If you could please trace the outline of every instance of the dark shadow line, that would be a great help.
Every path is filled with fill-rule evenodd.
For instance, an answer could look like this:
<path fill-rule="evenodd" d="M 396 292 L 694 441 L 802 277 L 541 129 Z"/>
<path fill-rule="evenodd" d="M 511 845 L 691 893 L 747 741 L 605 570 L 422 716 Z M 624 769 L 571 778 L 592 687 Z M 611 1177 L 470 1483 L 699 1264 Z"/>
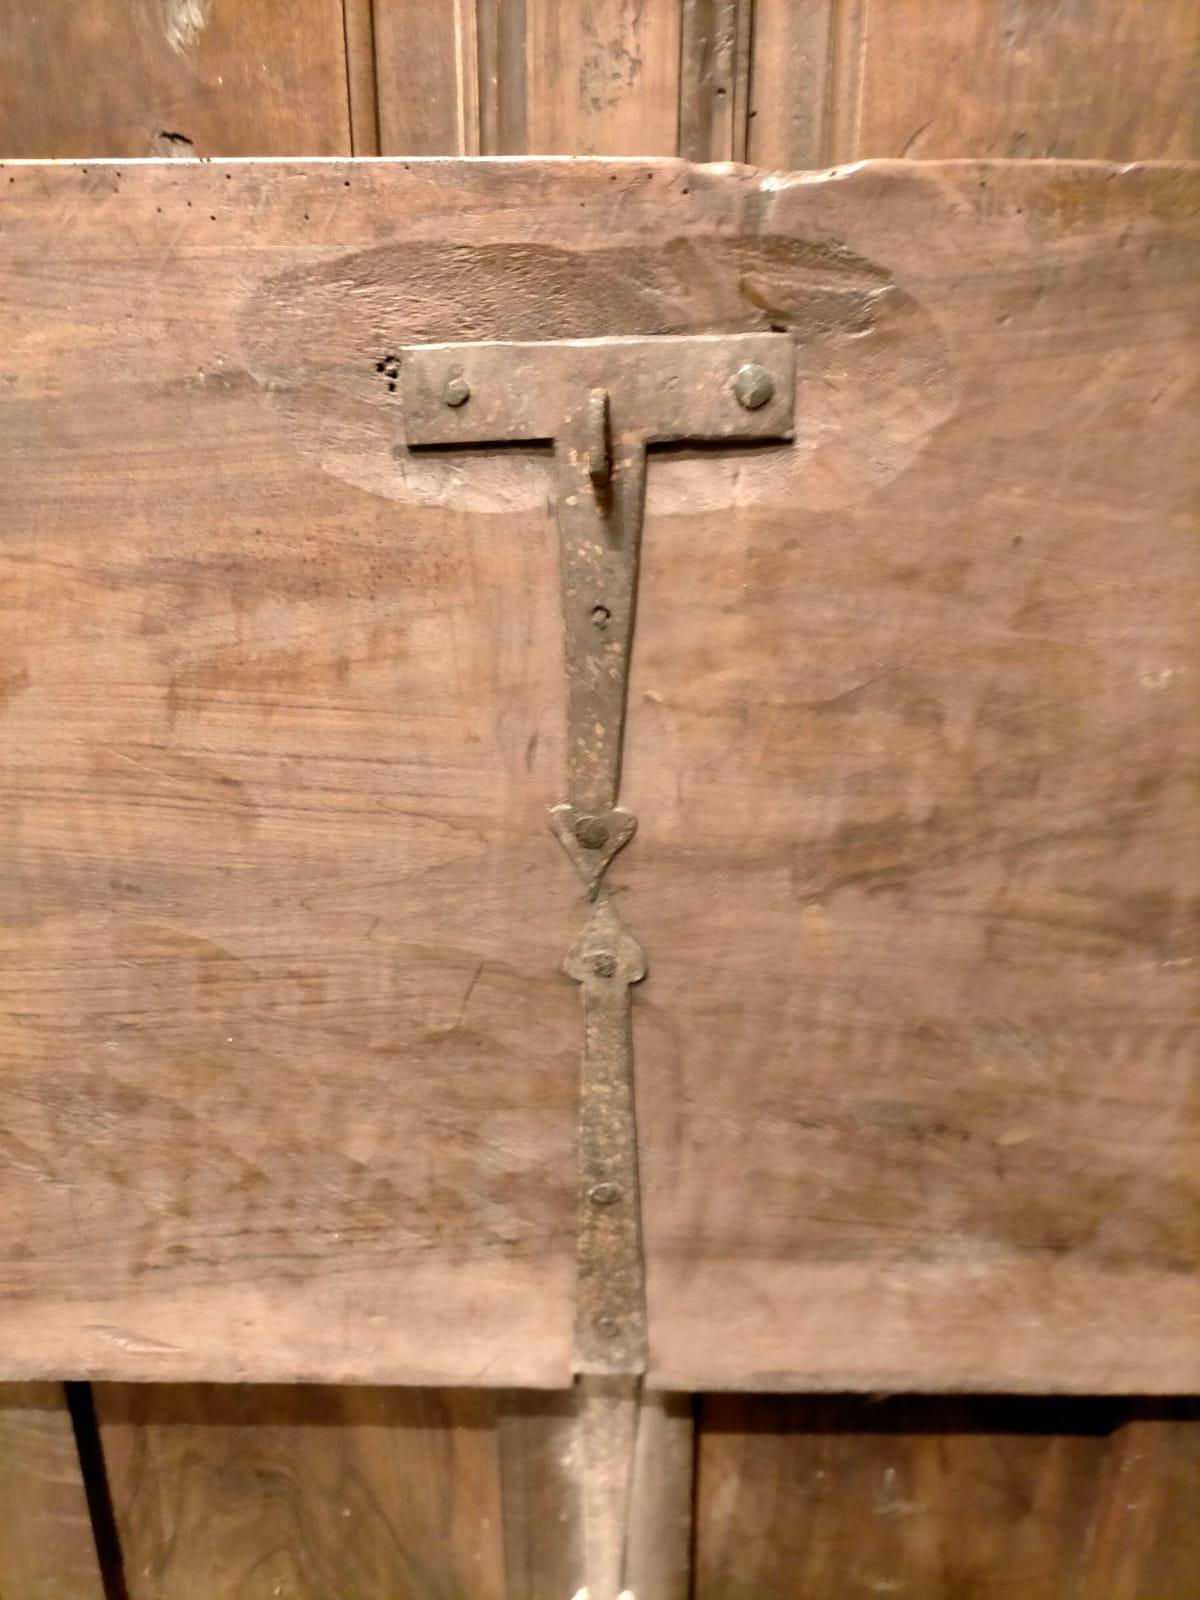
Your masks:
<path fill-rule="evenodd" d="M 64 1387 L 75 1438 L 82 1478 L 96 1549 L 105 1600 L 129 1600 L 120 1543 L 106 1471 L 91 1385 L 85 1382 L 66 1382 Z"/>

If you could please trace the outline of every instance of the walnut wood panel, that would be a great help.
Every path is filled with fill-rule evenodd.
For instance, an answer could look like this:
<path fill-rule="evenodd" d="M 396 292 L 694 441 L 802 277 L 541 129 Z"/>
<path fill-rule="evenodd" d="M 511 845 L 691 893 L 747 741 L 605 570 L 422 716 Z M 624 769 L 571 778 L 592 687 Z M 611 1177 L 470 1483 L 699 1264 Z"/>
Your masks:
<path fill-rule="evenodd" d="M 1094 4 L 1048 5 L 1042 0 L 846 0 L 571 0 L 451 0 L 434 8 L 408 0 L 376 0 L 383 149 L 396 154 L 680 154 L 694 160 L 743 160 L 778 168 L 812 168 L 866 158 L 1067 157 L 1124 160 L 1200 156 L 1200 101 L 1195 92 L 1200 16 L 1190 0 L 1098 0 Z M 347 28 L 364 0 L 348 0 Z"/>
<path fill-rule="evenodd" d="M 1194 92 L 1200 25 L 1190 0 L 1100 0 L 1090 5 L 1048 6 L 1037 0 L 961 0 L 949 7 L 912 0 L 812 0 L 581 0 L 567 5 L 539 0 L 307 0 L 285 7 L 262 0 L 138 0 L 133 3 L 16 0 L 0 71 L 0 154 L 7 157 L 371 153 L 410 155 L 496 153 L 679 154 L 702 160 L 750 159 L 768 167 L 814 167 L 868 157 L 1185 157 L 1200 154 L 1200 105 Z"/>
<path fill-rule="evenodd" d="M 485 1392 L 289 1386 L 264 1388 L 156 1385 L 98 1385 L 95 1392 L 110 1493 L 122 1547 L 123 1593 L 131 1600 L 324 1600 L 335 1595 L 361 1600 L 506 1600 L 494 1398 Z"/>
<path fill-rule="evenodd" d="M 13 168 L 3 174 L 5 637 L 10 848 L 4 854 L 4 1348 L 17 1376 L 64 1371 L 122 1375 L 564 1385 L 571 1309 L 577 997 L 558 975 L 577 890 L 544 825 L 562 784 L 562 663 L 546 463 L 526 452 L 419 458 L 404 448 L 391 355 L 406 340 L 789 327 L 798 339 L 797 443 L 737 453 L 667 452 L 651 468 L 624 796 L 642 820 L 613 888 L 651 963 L 634 1008 L 654 1381 L 663 1386 L 1190 1388 L 1196 1379 L 1194 978 L 1195 550 L 1191 489 L 1196 172 L 1175 167 L 887 165 L 792 181 L 664 163 L 372 164 Z"/>
<path fill-rule="evenodd" d="M 433 7 L 425 0 L 374 0 L 374 28 L 380 146 L 381 153 L 403 155 L 479 155 L 479 76 L 475 0 L 446 0 Z"/>
<path fill-rule="evenodd" d="M 1200 1489 L 1200 1421 L 1194 1404 L 1115 1401 L 978 1400 L 817 1400 L 723 1396 L 704 1399 L 698 1445 L 695 1600 L 871 1600 L 880 1595 L 936 1600 L 1182 1600 L 1200 1590 L 1200 1550 L 1194 1508 Z"/>
<path fill-rule="evenodd" d="M 796 446 L 652 466 L 622 799 L 640 818 L 637 840 L 616 864 L 624 912 L 650 962 L 634 1006 L 653 1375 L 663 1386 L 1193 1390 L 1200 1375 L 1197 993 L 1198 549 L 1192 462 L 1197 420 L 1197 170 L 907 164 L 762 185 L 727 312 L 795 329 L 799 342 Z"/>
<path fill-rule="evenodd" d="M 1195 92 L 1200 52 L 1200 10 L 1189 0 L 1099 0 L 1054 6 L 1042 0 L 810 0 L 755 0 L 748 159 L 767 167 L 816 167 L 868 158 L 1194 158 L 1200 154 L 1200 99 Z"/>
<path fill-rule="evenodd" d="M 0 158 L 350 154 L 345 35 L 342 0 L 127 0 L 10 0 L 5 7 L 3 49 L 0 53 Z"/>
<path fill-rule="evenodd" d="M 557 969 L 573 923 L 574 876 L 545 825 L 562 780 L 561 657 L 555 548 L 547 514 L 474 517 L 397 504 L 396 409 L 382 364 L 412 311 L 402 255 L 423 229 L 442 239 L 446 185 L 397 169 L 225 167 L 176 162 L 140 167 L 14 168 L 4 174 L 3 622 L 7 679 L 3 923 L 3 1354 L 10 1374 L 566 1382 L 573 1278 L 573 1116 L 578 1044 L 577 995 Z M 362 269 L 364 321 L 352 330 L 319 278 L 355 258 Z M 349 448 L 367 481 L 350 483 L 321 454 Z M 322 327 L 309 293 L 329 299 Z"/>
<path fill-rule="evenodd" d="M 584 0 L 577 6 L 561 6 L 557 0 L 524 0 L 527 72 L 527 150 L 537 154 L 618 155 L 673 155 L 677 148 L 680 65 L 680 9 L 675 0 L 646 4 L 641 0 Z"/>
<path fill-rule="evenodd" d="M 51 1383 L 0 1383 L 0 1596 L 13 1600 L 103 1600 L 104 1595 L 72 1425 L 62 1385 Z"/>

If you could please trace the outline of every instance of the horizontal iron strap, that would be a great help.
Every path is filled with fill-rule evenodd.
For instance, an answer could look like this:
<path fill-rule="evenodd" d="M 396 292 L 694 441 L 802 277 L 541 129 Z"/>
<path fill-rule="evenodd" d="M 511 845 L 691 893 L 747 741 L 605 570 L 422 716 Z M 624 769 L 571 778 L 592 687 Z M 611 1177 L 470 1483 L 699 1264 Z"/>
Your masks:
<path fill-rule="evenodd" d="M 793 429 L 795 344 L 788 333 L 749 333 L 526 342 L 479 342 L 405 347 L 402 351 L 401 382 L 407 443 L 420 446 L 549 440 L 561 435 L 566 422 L 586 407 L 596 390 L 609 391 L 612 436 L 652 443 L 684 440 L 751 441 L 791 437 Z"/>

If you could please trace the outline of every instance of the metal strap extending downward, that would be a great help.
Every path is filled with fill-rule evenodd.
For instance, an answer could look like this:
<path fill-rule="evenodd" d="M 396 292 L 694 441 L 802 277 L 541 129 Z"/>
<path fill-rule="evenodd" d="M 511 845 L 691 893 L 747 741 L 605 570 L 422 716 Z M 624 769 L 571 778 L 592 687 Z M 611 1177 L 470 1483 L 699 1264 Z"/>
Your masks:
<path fill-rule="evenodd" d="M 646 1334 L 632 1065 L 629 986 L 645 975 L 644 955 L 607 900 L 600 900 L 564 963 L 565 972 L 582 985 L 584 1040 L 579 1120 L 580 1213 L 577 1252 L 578 1279 L 575 1330 L 576 1371 L 637 1374 L 645 1370 Z"/>
<path fill-rule="evenodd" d="M 567 685 L 567 800 L 551 810 L 551 824 L 595 904 L 563 967 L 581 986 L 584 1028 L 579 1119 L 579 1210 L 575 1366 L 581 1384 L 588 1595 L 591 1600 L 614 1600 L 623 1583 L 639 1384 L 648 1356 L 638 1173 L 629 986 L 645 975 L 644 955 L 607 898 L 597 898 L 608 864 L 636 830 L 636 818 L 617 804 L 644 494 L 647 445 L 678 441 L 750 442 L 791 437 L 794 411 L 794 344 L 788 334 L 745 334 L 414 346 L 404 350 L 401 377 L 409 446 L 553 443 L 554 450 Z"/>
<path fill-rule="evenodd" d="M 553 812 L 555 830 L 593 897 L 609 863 L 635 829 L 633 816 L 617 808 L 628 665 L 633 623 L 647 444 L 686 441 L 745 443 L 789 437 L 793 428 L 794 346 L 789 334 L 752 334 L 625 338 L 524 343 L 487 342 L 410 347 L 403 352 L 401 376 L 408 443 L 413 446 L 554 443 L 568 699 L 567 801 Z"/>

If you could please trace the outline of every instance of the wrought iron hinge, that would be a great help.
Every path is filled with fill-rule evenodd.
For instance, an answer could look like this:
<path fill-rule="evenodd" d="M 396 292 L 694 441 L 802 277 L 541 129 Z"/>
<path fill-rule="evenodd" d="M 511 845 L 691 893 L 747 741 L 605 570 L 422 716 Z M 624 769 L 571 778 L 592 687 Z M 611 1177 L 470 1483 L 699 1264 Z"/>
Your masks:
<path fill-rule="evenodd" d="M 591 912 L 563 967 L 581 986 L 584 1032 L 579 1120 L 579 1212 L 575 1364 L 583 1389 L 584 1496 L 589 1597 L 610 1600 L 625 1583 L 625 1539 L 634 1459 L 628 1418 L 636 1416 L 636 1389 L 647 1363 L 647 1331 L 638 1175 L 629 987 L 645 975 L 644 954 L 600 889 L 609 863 L 635 832 L 636 818 L 617 804 L 648 446 L 682 441 L 744 443 L 792 437 L 794 408 L 794 345 L 790 334 L 753 333 L 525 342 L 485 342 L 407 347 L 403 352 L 401 380 L 409 446 L 552 443 L 554 450 L 567 686 L 567 795 L 551 812 L 551 825 L 583 881 Z M 630 1385 L 633 1408 L 621 1397 Z"/>

